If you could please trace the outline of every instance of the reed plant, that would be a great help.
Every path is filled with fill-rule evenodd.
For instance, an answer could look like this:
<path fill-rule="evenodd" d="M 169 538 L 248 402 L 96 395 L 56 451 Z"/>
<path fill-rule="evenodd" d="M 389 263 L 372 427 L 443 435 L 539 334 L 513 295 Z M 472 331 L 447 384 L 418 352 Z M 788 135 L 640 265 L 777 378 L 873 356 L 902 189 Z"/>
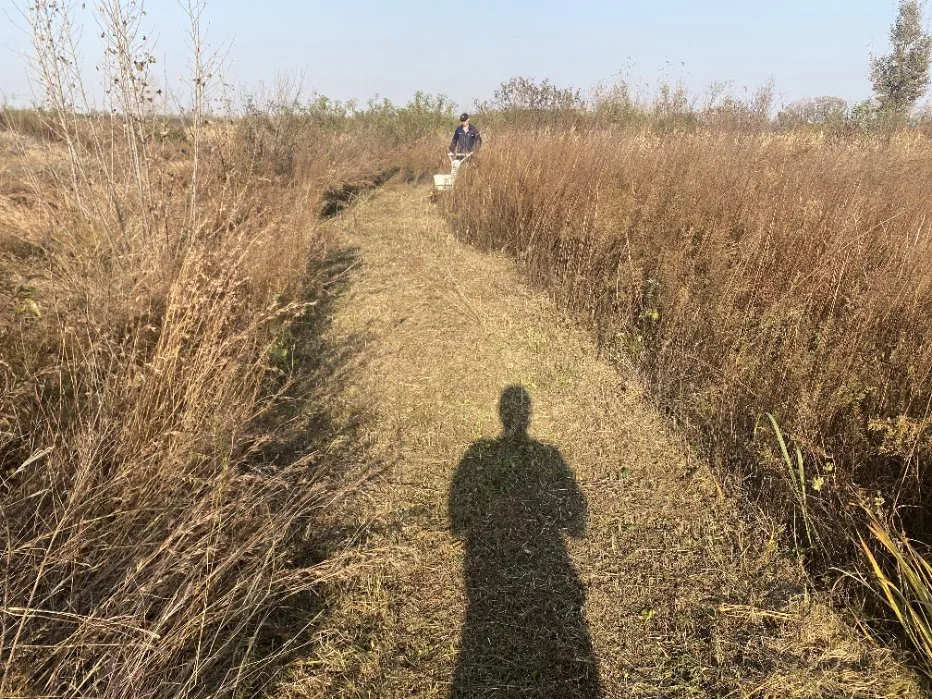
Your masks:
<path fill-rule="evenodd" d="M 356 466 L 328 418 L 332 395 L 314 367 L 320 365 L 318 314 L 330 246 L 316 223 L 328 187 L 358 172 L 358 164 L 336 158 L 334 144 L 317 143 L 289 178 L 258 154 L 234 123 L 210 112 L 209 61 L 202 49 L 202 3 L 188 4 L 195 58 L 191 107 L 180 117 L 162 120 L 148 108 L 148 57 L 141 2 L 112 0 L 96 10 L 109 49 L 104 70 L 113 88 L 110 110 L 89 110 L 76 68 L 75 2 L 34 2 L 27 9 L 35 33 L 36 67 L 46 91 L 46 109 L 25 120 L 14 114 L 4 135 L 0 256 L 0 695 L 130 697 L 242 696 L 257 691 L 295 648 L 318 613 L 321 585 L 341 570 L 338 558 L 325 556 L 326 520 L 334 502 L 350 489 Z M 301 329 L 306 363 L 282 362 L 282 341 Z M 299 398 L 289 392 L 298 380 L 303 387 Z"/>
<path fill-rule="evenodd" d="M 864 507 L 870 537 L 859 536 L 859 545 L 870 568 L 858 577 L 867 587 L 873 590 L 877 599 L 881 600 L 898 623 L 915 652 L 916 663 L 926 677 L 932 679 L 932 570 L 927 547 L 911 539 L 878 516 L 870 507 Z"/>
<path fill-rule="evenodd" d="M 760 418 L 770 412 L 800 448 L 809 478 L 824 485 L 807 496 L 813 523 L 827 559 L 852 546 L 838 522 L 854 492 L 865 492 L 903 508 L 914 536 L 929 535 L 922 494 L 929 486 L 932 351 L 931 196 L 926 187 L 931 147 L 923 136 L 910 132 L 891 138 L 830 139 L 810 132 L 750 133 L 704 129 L 675 134 L 640 129 L 502 133 L 466 172 L 445 205 L 456 234 L 466 241 L 515 256 L 532 282 L 545 287 L 595 330 L 604 348 L 643 371 L 655 396 L 724 466 L 723 473 L 738 473 L 750 496 L 788 514 L 798 500 L 779 456 L 754 434 Z"/>

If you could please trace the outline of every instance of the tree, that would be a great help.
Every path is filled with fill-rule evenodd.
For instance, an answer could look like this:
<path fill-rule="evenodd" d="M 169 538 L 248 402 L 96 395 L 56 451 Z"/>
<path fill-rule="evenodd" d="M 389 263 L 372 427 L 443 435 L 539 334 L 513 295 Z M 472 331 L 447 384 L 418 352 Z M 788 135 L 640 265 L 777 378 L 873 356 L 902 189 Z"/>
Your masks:
<path fill-rule="evenodd" d="M 558 88 L 547 79 L 537 83 L 534 79 L 523 77 L 514 77 L 500 85 L 494 94 L 493 107 L 504 111 L 572 111 L 584 108 L 584 103 L 579 90 L 568 88 Z"/>
<path fill-rule="evenodd" d="M 777 120 L 779 125 L 788 128 L 810 125 L 820 127 L 839 128 L 844 126 L 848 117 L 849 109 L 847 102 L 842 98 L 831 96 L 818 97 L 801 99 L 786 106 L 778 115 Z"/>
<path fill-rule="evenodd" d="M 904 117 L 917 100 L 923 96 L 929 83 L 930 55 L 932 51 L 932 37 L 923 30 L 923 10 L 918 0 L 901 0 L 896 20 L 890 30 L 892 53 L 871 59 L 870 77 L 882 112 L 900 118 Z"/>

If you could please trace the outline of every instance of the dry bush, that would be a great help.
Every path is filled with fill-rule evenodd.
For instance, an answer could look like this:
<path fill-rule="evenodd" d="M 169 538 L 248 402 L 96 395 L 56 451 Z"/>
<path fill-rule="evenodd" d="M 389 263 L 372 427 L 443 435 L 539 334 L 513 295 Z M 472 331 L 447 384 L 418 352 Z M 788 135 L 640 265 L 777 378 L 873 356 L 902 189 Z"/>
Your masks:
<path fill-rule="evenodd" d="M 388 100 L 372 100 L 362 108 L 356 102 L 342 103 L 317 94 L 310 102 L 302 102 L 299 84 L 283 79 L 274 90 L 247 96 L 243 116 L 233 120 L 240 147 L 234 155 L 234 166 L 277 178 L 307 180 L 308 165 L 318 170 L 322 161 L 329 163 L 328 179 L 333 180 L 333 169 L 342 169 L 340 180 L 354 193 L 370 186 L 373 174 L 402 171 L 409 180 L 422 179 L 437 168 L 444 138 L 448 139 L 455 122 L 454 105 L 444 96 L 417 92 L 411 102 L 401 108 Z"/>
<path fill-rule="evenodd" d="M 43 144 L 32 131 L 14 136 L 19 165 L 7 169 L 0 205 L 0 386 L 0 695 L 133 697 L 236 696 L 255 690 L 298 641 L 318 611 L 320 584 L 339 570 L 339 558 L 327 557 L 327 509 L 350 487 L 357 459 L 330 420 L 330 386 L 323 379 L 319 333 L 329 245 L 315 224 L 327 187 L 356 166 L 328 161 L 322 148 L 309 154 L 301 176 L 285 181 L 259 171 L 231 166 L 245 147 L 229 124 L 209 121 L 201 112 L 167 124 L 140 111 L 145 74 L 128 65 L 141 5 L 109 2 L 104 24 L 118 50 L 112 68 L 123 81 L 118 117 L 76 116 L 71 99 L 46 72 L 56 139 Z M 67 30 L 68 3 L 35 3 L 36 27 Z M 60 48 L 67 31 L 38 36 L 38 55 Z M 167 139 L 158 136 L 181 126 L 181 135 Z"/>
<path fill-rule="evenodd" d="M 31 109 L 20 109 L 5 107 L 0 110 L 0 128 L 18 135 L 27 136 L 44 141 L 53 141 L 58 139 L 58 133 L 51 118 L 41 110 Z"/>
<path fill-rule="evenodd" d="M 750 493 L 791 519 L 799 509 L 771 435 L 755 428 L 769 411 L 804 452 L 809 512 L 825 555 L 850 547 L 840 523 L 849 498 L 878 498 L 898 505 L 916 536 L 928 535 L 922 495 L 929 485 L 932 348 L 932 240 L 927 225 L 932 209 L 928 187 L 930 146 L 924 138 L 907 134 L 890 141 L 856 140 L 828 143 L 817 135 L 708 133 L 660 135 L 644 132 L 501 136 L 463 176 L 447 207 L 458 236 L 487 248 L 504 250 L 518 258 L 533 282 L 552 288 L 566 306 L 592 323 L 605 346 L 635 361 L 651 381 L 656 396 L 704 440 L 713 453 L 751 478 Z"/>
<path fill-rule="evenodd" d="M 330 435 L 308 435 L 306 452 L 269 462 L 268 447 L 284 437 L 280 424 L 270 433 L 262 422 L 289 379 L 272 365 L 283 328 L 300 322 L 320 283 L 324 246 L 312 224 L 321 201 L 298 190 L 276 197 L 269 191 L 234 197 L 203 191 L 205 210 L 226 211 L 198 220 L 185 243 L 143 235 L 138 212 L 122 210 L 130 235 L 120 240 L 116 255 L 103 230 L 71 207 L 56 189 L 41 194 L 49 201 L 57 199 L 52 240 L 29 257 L 4 256 L 4 271 L 24 281 L 7 288 L 0 326 L 3 383 L 2 485 L 3 600 L 0 619 L 4 677 L 15 671 L 29 678 L 31 690 L 50 695 L 139 696 L 229 695 L 260 680 L 269 660 L 270 619 L 286 599 L 315 588 L 328 573 L 326 565 L 301 558 L 322 536 L 313 523 L 344 487 L 332 459 L 319 457 Z M 166 233 L 184 231 L 184 195 L 164 212 Z M 327 409 L 310 403 L 303 418 L 312 422 Z"/>
<path fill-rule="evenodd" d="M 176 270 L 154 274 L 147 246 L 124 241 L 128 250 L 120 265 L 88 230 L 86 245 L 40 259 L 49 268 L 35 282 L 15 316 L 3 324 L 4 431 L 2 484 L 3 600 L 0 616 L 5 677 L 15 670 L 28 678 L 32 689 L 51 696 L 227 696 L 263 678 L 271 616 L 286 599 L 317 586 L 328 570 L 299 556 L 316 542 L 315 518 L 339 493 L 339 482 L 313 451 L 276 463 L 257 457 L 278 435 L 261 430 L 262 413 L 272 409 L 281 384 L 270 372 L 269 357 L 283 322 L 298 320 L 304 305 L 274 303 L 269 282 L 293 280 L 280 291 L 295 293 L 317 244 L 313 234 L 264 225 L 257 214 L 223 228 L 206 229 L 180 252 Z M 280 244 L 283 231 L 294 246 L 288 261 L 262 253 Z"/>

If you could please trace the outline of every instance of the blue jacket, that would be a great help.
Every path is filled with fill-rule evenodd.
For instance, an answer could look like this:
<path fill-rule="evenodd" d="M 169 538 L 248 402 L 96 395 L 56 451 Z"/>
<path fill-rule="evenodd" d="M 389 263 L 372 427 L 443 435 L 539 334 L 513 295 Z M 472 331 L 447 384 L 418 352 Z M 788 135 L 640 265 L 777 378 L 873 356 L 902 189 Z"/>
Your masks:
<path fill-rule="evenodd" d="M 449 152 L 460 154 L 467 154 L 476 151 L 481 145 L 482 139 L 478 129 L 474 125 L 469 125 L 468 131 L 461 125 L 456 128 L 449 148 Z"/>

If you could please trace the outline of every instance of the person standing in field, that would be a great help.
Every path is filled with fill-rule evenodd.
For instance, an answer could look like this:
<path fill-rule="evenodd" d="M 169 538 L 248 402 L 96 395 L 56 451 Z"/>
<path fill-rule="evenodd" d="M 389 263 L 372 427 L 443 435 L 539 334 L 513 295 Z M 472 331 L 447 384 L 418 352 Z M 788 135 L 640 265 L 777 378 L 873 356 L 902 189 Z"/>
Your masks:
<path fill-rule="evenodd" d="M 477 128 L 470 124 L 470 116 L 466 112 L 460 115 L 461 126 L 456 127 L 448 152 L 450 158 L 456 161 L 461 161 L 478 150 L 481 146 L 482 142 L 482 138 Z"/>

